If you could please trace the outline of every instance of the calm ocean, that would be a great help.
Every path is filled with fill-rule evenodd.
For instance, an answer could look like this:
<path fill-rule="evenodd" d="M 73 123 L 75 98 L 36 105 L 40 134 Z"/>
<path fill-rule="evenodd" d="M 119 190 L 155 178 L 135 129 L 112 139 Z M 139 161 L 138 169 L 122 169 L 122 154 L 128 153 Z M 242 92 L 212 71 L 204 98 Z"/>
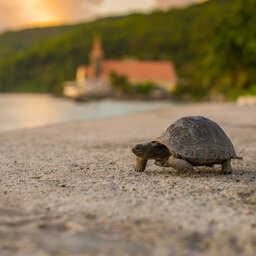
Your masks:
<path fill-rule="evenodd" d="M 3 131 L 37 127 L 57 123 L 62 123 L 104 118 L 113 117 L 136 113 L 171 108 L 178 105 L 170 102 L 144 101 L 121 101 L 107 100 L 83 103 L 77 103 L 71 100 L 62 98 L 58 98 L 45 94 L 0 94 L 0 131 Z"/>

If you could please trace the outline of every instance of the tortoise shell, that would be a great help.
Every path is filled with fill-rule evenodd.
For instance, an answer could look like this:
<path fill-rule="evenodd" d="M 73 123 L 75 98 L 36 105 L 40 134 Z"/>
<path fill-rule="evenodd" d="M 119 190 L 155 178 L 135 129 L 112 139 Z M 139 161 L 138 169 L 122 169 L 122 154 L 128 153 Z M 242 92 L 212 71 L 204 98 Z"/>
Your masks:
<path fill-rule="evenodd" d="M 169 149 L 171 153 L 178 157 L 197 163 L 211 163 L 220 162 L 227 159 L 236 158 L 237 156 L 233 145 L 231 141 L 225 133 L 220 126 L 211 120 L 201 116 L 191 116 L 187 117 L 184 117 L 178 120 L 168 127 L 166 131 L 155 141 L 165 145 Z"/>

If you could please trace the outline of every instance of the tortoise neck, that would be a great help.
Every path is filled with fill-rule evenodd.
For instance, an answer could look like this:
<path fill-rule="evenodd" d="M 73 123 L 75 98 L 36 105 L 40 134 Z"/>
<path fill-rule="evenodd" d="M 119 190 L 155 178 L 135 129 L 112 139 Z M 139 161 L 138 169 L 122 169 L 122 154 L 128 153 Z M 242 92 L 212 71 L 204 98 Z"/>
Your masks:
<path fill-rule="evenodd" d="M 149 143 L 148 144 L 148 149 L 146 153 L 147 156 L 146 157 L 150 159 L 157 159 L 168 158 L 170 155 L 170 153 L 167 147 L 162 144 L 160 144 L 155 142 L 151 142 Z"/>

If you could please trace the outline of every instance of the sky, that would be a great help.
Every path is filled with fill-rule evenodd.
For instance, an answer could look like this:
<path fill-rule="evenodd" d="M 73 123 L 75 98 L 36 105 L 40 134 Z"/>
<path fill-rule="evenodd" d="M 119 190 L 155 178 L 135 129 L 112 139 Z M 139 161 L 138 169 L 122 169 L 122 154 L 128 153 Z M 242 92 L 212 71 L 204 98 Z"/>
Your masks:
<path fill-rule="evenodd" d="M 135 11 L 149 11 L 156 8 L 165 9 L 172 7 L 180 7 L 197 2 L 202 2 L 206 0 L 8 0 L 0 0 L 0 31 L 11 29 L 16 29 L 35 26 L 45 26 L 49 25 L 73 23 L 90 20 L 99 17 L 110 15 L 115 15 L 127 13 Z"/>

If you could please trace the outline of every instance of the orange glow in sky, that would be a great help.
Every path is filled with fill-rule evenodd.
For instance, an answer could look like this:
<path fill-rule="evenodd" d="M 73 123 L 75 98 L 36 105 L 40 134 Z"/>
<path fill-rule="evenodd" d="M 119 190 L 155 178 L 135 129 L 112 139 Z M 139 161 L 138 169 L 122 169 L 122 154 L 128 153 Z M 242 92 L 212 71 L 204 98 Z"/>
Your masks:
<path fill-rule="evenodd" d="M 74 16 L 74 13 L 72 13 L 72 8 L 68 8 L 73 5 L 76 6 L 75 5 L 76 0 L 72 5 L 72 1 L 68 0 L 35 0 L 26 0 L 27 4 L 25 9 L 28 14 L 29 12 L 30 20 L 29 18 L 31 24 L 41 25 L 41 26 L 45 25 L 62 23 L 66 21 L 68 22 L 70 18 L 70 16 Z"/>
<path fill-rule="evenodd" d="M 34 8 L 35 15 L 34 16 L 34 23 L 37 24 L 41 24 L 41 25 L 45 24 L 49 24 L 54 23 L 59 19 L 55 14 L 50 12 L 49 10 L 41 9 Z"/>
<path fill-rule="evenodd" d="M 128 13 L 134 11 L 149 11 L 155 8 L 161 8 L 165 9 L 171 6 L 182 6 L 197 2 L 203 2 L 206 0 L 0 0 L 0 31 L 5 29 L 38 26 L 38 25 L 43 26 L 57 24 L 82 22 L 99 16 L 103 16 Z"/>

